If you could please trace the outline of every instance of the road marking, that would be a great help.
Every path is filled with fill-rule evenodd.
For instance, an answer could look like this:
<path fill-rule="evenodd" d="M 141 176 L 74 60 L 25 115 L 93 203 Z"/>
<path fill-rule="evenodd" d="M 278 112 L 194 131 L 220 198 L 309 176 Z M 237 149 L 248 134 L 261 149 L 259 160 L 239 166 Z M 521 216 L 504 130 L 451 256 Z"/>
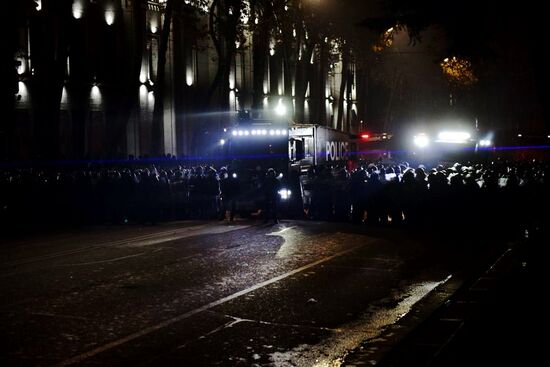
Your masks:
<path fill-rule="evenodd" d="M 285 323 L 271 322 L 263 320 L 257 320 L 253 319 L 241 318 L 234 316 L 225 314 L 224 317 L 231 318 L 235 321 L 230 322 L 230 327 L 238 323 L 243 322 L 256 323 L 264 325 L 277 326 L 295 328 L 307 329 L 327 331 L 338 333 L 344 330 L 340 328 L 332 328 L 320 326 L 299 324 L 291 324 Z M 211 312 L 218 315 L 220 314 L 210 311 Z"/>
<path fill-rule="evenodd" d="M 84 317 L 75 316 L 69 315 L 56 314 L 44 312 L 31 312 L 30 315 L 39 316 L 43 316 L 57 318 L 73 319 L 80 320 L 89 321 L 89 319 Z"/>
<path fill-rule="evenodd" d="M 297 228 L 297 226 L 291 226 L 289 227 L 285 227 L 277 231 L 266 234 L 268 236 L 275 236 L 280 235 L 285 232 L 291 229 Z"/>
<path fill-rule="evenodd" d="M 140 253 L 126 256 L 114 258 L 112 259 L 102 260 L 90 262 L 81 263 L 63 264 L 63 266 L 82 266 L 99 264 L 106 263 L 114 262 L 127 259 L 130 258 L 138 257 L 148 253 L 150 252 L 142 252 Z"/>
<path fill-rule="evenodd" d="M 365 271 L 386 272 L 392 272 L 395 270 L 392 268 L 386 268 L 366 267 L 353 266 L 337 265 L 328 265 L 327 268 L 343 269 L 360 270 Z"/>
<path fill-rule="evenodd" d="M 158 233 L 158 237 L 167 233 L 174 234 L 170 237 L 166 238 L 159 238 L 155 239 L 153 235 L 146 235 L 130 239 L 104 243 L 73 250 L 64 251 L 47 255 L 41 257 L 29 258 L 25 261 L 2 264 L 9 266 L 16 266 L 29 264 L 52 259 L 68 255 L 72 255 L 101 248 L 112 247 L 140 247 L 172 241 L 184 238 L 192 237 L 207 234 L 221 234 L 252 227 L 253 225 L 232 226 L 228 227 L 225 226 L 217 228 L 215 224 L 206 224 L 198 226 L 190 227 L 178 232 L 171 231 Z M 120 258 L 88 263 L 76 264 L 62 264 L 58 266 L 67 266 L 90 265 L 95 263 L 99 263 L 116 261 L 135 256 L 140 256 L 140 254 Z M 0 279 L 23 273 L 20 271 L 14 271 L 12 272 L 0 274 Z M 143 242 L 135 242 L 143 239 L 145 237 L 151 237 Z M 191 257 L 197 257 L 198 253 L 190 256 Z M 179 235 L 174 235 L 177 233 L 182 233 Z M 209 226 L 211 228 L 203 228 Z M 131 244 L 136 243 L 136 245 Z"/>
<path fill-rule="evenodd" d="M 105 242 L 101 242 L 80 248 L 74 249 L 70 249 L 56 252 L 39 256 L 29 257 L 11 262 L 2 263 L 2 267 L 17 266 L 24 265 L 65 256 L 77 254 L 83 252 L 105 247 L 130 245 L 139 241 L 143 241 L 147 244 L 154 244 L 169 241 L 172 239 L 153 240 L 156 238 L 172 235 L 173 239 L 176 239 L 210 233 L 206 231 L 201 232 L 200 230 L 209 227 L 214 227 L 218 225 L 214 223 L 207 223 L 188 227 L 180 229 L 174 229 L 167 231 L 152 233 L 131 238 Z M 219 230 L 217 229 L 212 232 L 214 234 L 219 233 L 223 233 L 234 230 L 244 229 L 252 226 L 250 225 L 246 225 L 242 226 L 222 227 Z M 190 236 L 188 232 L 198 231 Z M 146 240 L 151 240 L 151 242 L 147 243 Z"/>
<path fill-rule="evenodd" d="M 185 348 L 191 343 L 198 340 L 203 339 L 227 328 L 231 328 L 240 323 L 252 323 L 271 326 L 290 328 L 301 329 L 318 330 L 331 332 L 336 333 L 340 333 L 344 330 L 341 329 L 307 325 L 295 324 L 280 323 L 258 320 L 242 318 L 237 317 L 229 315 L 224 315 L 211 311 L 207 311 L 216 315 L 220 315 L 233 320 L 211 330 L 204 334 L 194 338 L 181 345 L 177 346 L 174 350 L 177 350 Z"/>
<path fill-rule="evenodd" d="M 174 229 L 167 231 L 151 233 L 129 238 L 116 240 L 113 241 L 101 242 L 80 248 L 74 249 L 70 249 L 39 256 L 30 257 L 20 260 L 12 262 L 4 263 L 1 265 L 6 266 L 21 265 L 50 259 L 67 255 L 70 255 L 85 251 L 103 247 L 120 245 L 140 240 L 178 233 L 181 232 L 198 229 L 206 226 L 209 224 L 202 224 L 179 229 Z"/>
<path fill-rule="evenodd" d="M 148 239 L 140 241 L 135 241 L 129 242 L 125 244 L 120 245 L 120 247 L 142 247 L 154 245 L 166 242 L 170 242 L 181 239 L 191 237 L 207 234 L 207 235 L 222 234 L 251 227 L 251 225 L 236 225 L 234 226 L 225 226 L 217 227 L 219 226 L 214 226 L 207 228 L 199 228 L 188 231 L 181 232 L 175 233 L 171 236 L 167 237 L 160 237 Z"/>
<path fill-rule="evenodd" d="M 250 287 L 190 311 L 146 328 L 131 334 L 125 337 L 111 342 L 97 348 L 65 360 L 56 365 L 57 367 L 67 366 L 78 363 L 99 354 L 159 330 L 186 319 L 192 316 L 215 307 L 269 285 L 316 266 L 329 261 L 335 258 L 346 254 L 365 246 L 365 244 L 361 244 L 346 250 L 341 251 L 333 255 L 326 257 L 293 270 Z"/>

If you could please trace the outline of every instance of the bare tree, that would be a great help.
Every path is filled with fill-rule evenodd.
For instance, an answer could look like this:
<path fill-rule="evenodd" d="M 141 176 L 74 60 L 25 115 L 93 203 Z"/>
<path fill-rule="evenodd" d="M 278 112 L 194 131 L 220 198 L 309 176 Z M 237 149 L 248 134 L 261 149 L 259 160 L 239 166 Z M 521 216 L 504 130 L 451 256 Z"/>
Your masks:
<path fill-rule="evenodd" d="M 160 42 L 158 54 L 157 78 L 155 85 L 155 102 L 153 114 L 153 118 L 151 138 L 152 147 L 151 148 L 151 153 L 155 156 L 159 156 L 163 154 L 163 141 L 162 137 L 163 133 L 164 117 L 164 101 L 166 85 L 165 81 L 166 69 L 166 57 L 171 29 L 172 17 L 174 6 L 174 0 L 167 0 L 164 15 L 164 20 L 160 36 Z"/>
<path fill-rule="evenodd" d="M 119 106 L 116 110 L 116 115 L 115 126 L 112 133 L 109 138 L 107 148 L 109 151 L 109 156 L 115 156 L 119 154 L 128 123 L 131 116 L 138 106 L 139 98 L 140 75 L 145 44 L 146 36 L 146 20 L 147 0 L 136 0 L 132 2 L 132 18 L 130 24 L 127 25 L 127 31 L 124 35 L 124 65 L 128 66 L 122 70 L 119 81 L 122 89 L 118 97 L 120 99 L 118 102 Z"/>

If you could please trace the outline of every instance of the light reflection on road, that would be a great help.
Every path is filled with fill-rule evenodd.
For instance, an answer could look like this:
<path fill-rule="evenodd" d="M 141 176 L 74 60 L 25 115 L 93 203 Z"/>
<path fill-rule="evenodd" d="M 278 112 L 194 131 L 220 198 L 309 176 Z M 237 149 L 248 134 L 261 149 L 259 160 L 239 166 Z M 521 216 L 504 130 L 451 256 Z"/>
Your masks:
<path fill-rule="evenodd" d="M 337 367 L 342 365 L 342 358 L 347 352 L 356 348 L 365 342 L 381 336 L 382 332 L 389 326 L 394 324 L 411 311 L 412 307 L 437 287 L 451 280 L 451 275 L 440 281 L 420 282 L 409 285 L 403 289 L 394 291 L 394 295 L 385 300 L 381 300 L 378 304 L 396 304 L 393 308 L 374 306 L 362 317 L 358 321 L 339 327 L 339 331 L 317 345 L 301 345 L 287 352 L 277 352 L 270 355 L 274 366 L 279 367 L 295 365 L 305 365 L 317 367 Z"/>
<path fill-rule="evenodd" d="M 290 257 L 296 254 L 298 249 L 298 245 L 300 237 L 300 231 L 296 230 L 296 226 L 292 226 L 288 227 L 284 227 L 279 230 L 275 232 L 268 233 L 267 236 L 277 236 L 283 238 L 283 242 L 276 254 L 276 258 L 283 258 Z"/>

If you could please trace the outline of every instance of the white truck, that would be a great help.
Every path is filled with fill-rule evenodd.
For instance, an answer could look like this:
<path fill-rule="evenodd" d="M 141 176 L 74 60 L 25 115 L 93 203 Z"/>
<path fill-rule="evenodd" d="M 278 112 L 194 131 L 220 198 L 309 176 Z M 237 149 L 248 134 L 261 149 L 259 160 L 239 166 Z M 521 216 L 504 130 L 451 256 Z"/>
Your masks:
<path fill-rule="evenodd" d="M 350 166 L 356 157 L 356 143 L 350 134 L 330 128 L 318 125 L 301 125 L 293 124 L 280 120 L 248 120 L 226 130 L 223 137 L 225 153 L 225 160 L 233 173 L 239 176 L 241 192 L 237 205 L 239 213 L 252 212 L 261 207 L 262 196 L 261 185 L 265 173 L 268 168 L 274 168 L 279 175 L 283 188 L 280 192 L 282 209 L 291 212 L 301 212 L 303 188 L 301 179 L 311 167 L 326 165 Z"/>

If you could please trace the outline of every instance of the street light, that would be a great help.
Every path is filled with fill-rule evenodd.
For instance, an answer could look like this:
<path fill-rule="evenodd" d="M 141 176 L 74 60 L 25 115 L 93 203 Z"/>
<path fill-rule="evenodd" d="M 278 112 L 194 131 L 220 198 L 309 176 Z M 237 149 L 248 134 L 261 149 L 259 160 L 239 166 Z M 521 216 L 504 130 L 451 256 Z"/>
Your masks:
<path fill-rule="evenodd" d="M 277 115 L 283 117 L 281 116 L 285 116 L 287 112 L 287 108 L 282 101 L 282 99 L 280 99 L 277 105 L 274 110 Z"/>
<path fill-rule="evenodd" d="M 110 26 L 114 23 L 115 17 L 115 10 L 109 7 L 105 11 L 105 20 L 106 24 Z"/>
<path fill-rule="evenodd" d="M 74 18 L 77 19 L 81 19 L 84 13 L 84 6 L 82 2 L 82 0 L 74 0 L 73 4 L 72 5 L 72 13 Z"/>
<path fill-rule="evenodd" d="M 422 133 L 421 134 L 415 135 L 413 139 L 414 144 L 418 147 L 420 148 L 424 148 L 428 146 L 429 144 L 429 138 L 426 134 Z"/>

